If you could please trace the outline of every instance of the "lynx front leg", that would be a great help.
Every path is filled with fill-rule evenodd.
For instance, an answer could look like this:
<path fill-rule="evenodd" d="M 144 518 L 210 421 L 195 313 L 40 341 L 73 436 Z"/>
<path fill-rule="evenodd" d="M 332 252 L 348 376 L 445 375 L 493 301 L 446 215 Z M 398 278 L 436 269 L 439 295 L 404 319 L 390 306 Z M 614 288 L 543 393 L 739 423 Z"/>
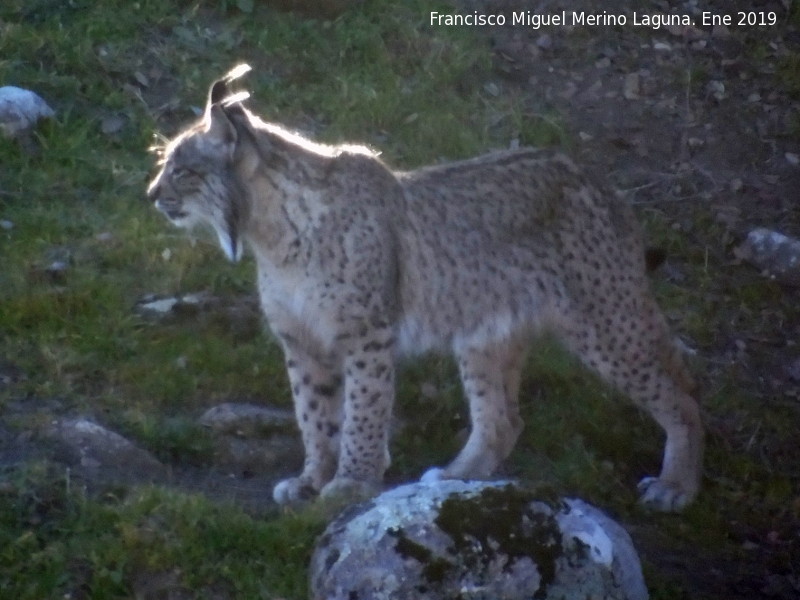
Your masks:
<path fill-rule="evenodd" d="M 322 496 L 367 497 L 379 490 L 384 473 L 390 462 L 388 447 L 389 425 L 394 396 L 393 331 L 388 327 L 369 330 L 368 335 L 362 336 L 352 344 L 345 359 L 344 416 L 340 442 L 338 467 L 334 479 L 322 489 Z"/>
<path fill-rule="evenodd" d="M 273 496 L 278 504 L 293 503 L 313 497 L 330 481 L 336 471 L 342 416 L 342 380 L 338 366 L 333 360 L 325 360 L 313 356 L 290 341 L 284 341 L 286 364 L 293 395 L 296 417 L 301 433 L 305 451 L 304 469 L 300 475 L 280 482 L 274 487 Z"/>

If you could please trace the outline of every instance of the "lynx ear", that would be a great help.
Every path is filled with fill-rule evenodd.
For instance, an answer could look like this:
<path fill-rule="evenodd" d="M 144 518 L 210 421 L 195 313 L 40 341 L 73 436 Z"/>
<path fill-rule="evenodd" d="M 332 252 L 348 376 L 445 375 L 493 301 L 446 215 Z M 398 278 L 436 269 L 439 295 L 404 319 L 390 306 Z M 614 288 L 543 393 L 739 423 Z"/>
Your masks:
<path fill-rule="evenodd" d="M 250 66 L 243 63 L 235 67 L 219 80 L 213 83 L 209 91 L 207 108 L 215 104 L 221 103 L 232 94 L 228 85 L 235 80 L 243 76 L 252 70 Z"/>
<path fill-rule="evenodd" d="M 236 129 L 231 120 L 231 116 L 238 111 L 243 112 L 241 104 L 248 96 L 247 92 L 231 93 L 229 84 L 249 72 L 252 68 L 246 64 L 240 64 L 227 73 L 223 78 L 213 83 L 209 91 L 205 115 L 207 130 L 212 140 L 219 145 L 232 157 L 237 136 Z"/>
<path fill-rule="evenodd" d="M 233 155 L 234 145 L 237 139 L 237 133 L 235 127 L 226 114 L 224 108 L 219 104 L 213 104 L 209 106 L 206 117 L 206 131 L 208 132 L 210 140 L 231 156 Z"/>

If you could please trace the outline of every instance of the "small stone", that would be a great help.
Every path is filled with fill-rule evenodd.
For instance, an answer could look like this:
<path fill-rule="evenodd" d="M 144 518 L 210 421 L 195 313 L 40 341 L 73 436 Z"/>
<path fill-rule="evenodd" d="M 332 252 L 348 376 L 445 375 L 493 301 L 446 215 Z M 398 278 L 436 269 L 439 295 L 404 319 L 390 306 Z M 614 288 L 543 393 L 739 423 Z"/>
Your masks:
<path fill-rule="evenodd" d="M 203 292 L 197 292 L 195 293 L 190 293 L 183 296 L 179 299 L 183 303 L 193 305 L 200 305 L 211 302 L 212 300 L 209 293 Z"/>
<path fill-rule="evenodd" d="M 553 44 L 552 37 L 547 33 L 541 35 L 537 38 L 536 43 L 537 47 L 544 50 L 552 48 Z"/>
<path fill-rule="evenodd" d="M 796 154 L 797 153 L 786 152 L 784 156 L 789 164 L 793 166 L 797 166 L 800 165 L 800 155 Z"/>
<path fill-rule="evenodd" d="M 429 400 L 434 399 L 439 396 L 440 393 L 436 385 L 429 381 L 421 384 L 420 389 L 420 393 L 424 398 Z"/>
<path fill-rule="evenodd" d="M 40 96 L 31 91 L 12 86 L 0 87 L 0 131 L 6 138 L 15 138 L 23 134 L 30 129 L 41 119 L 53 117 L 55 113 Z"/>
<path fill-rule="evenodd" d="M 718 101 L 720 101 L 726 98 L 726 89 L 725 85 L 722 81 L 716 80 L 712 80 L 708 82 L 706 87 L 706 91 Z"/>
<path fill-rule="evenodd" d="M 54 261 L 48 266 L 47 270 L 52 273 L 65 271 L 68 267 L 67 263 L 63 261 Z"/>
<path fill-rule="evenodd" d="M 216 467 L 235 477 L 258 475 L 269 475 L 273 477 L 277 475 L 294 473 L 302 469 L 303 459 L 303 447 L 298 435 L 279 434 L 275 433 L 266 438 L 250 438 L 239 435 L 231 435 L 215 436 L 214 443 L 213 462 Z"/>
<path fill-rule="evenodd" d="M 127 121 L 125 117 L 118 114 L 110 115 L 102 119 L 101 124 L 101 130 L 103 134 L 109 136 L 117 134 L 123 129 Z"/>
<path fill-rule="evenodd" d="M 301 441 L 296 432 L 295 418 L 292 410 L 244 403 L 224 403 L 207 410 L 199 419 L 200 424 L 210 429 L 214 438 L 214 464 L 238 476 L 245 473 L 256 474 L 270 474 L 294 472 L 302 466 L 303 451 Z"/>
<path fill-rule="evenodd" d="M 133 75 L 135 80 L 143 87 L 149 87 L 150 82 L 146 75 L 139 71 L 135 71 Z"/>
<path fill-rule="evenodd" d="M 484 90 L 489 94 L 494 97 L 500 96 L 500 90 L 496 83 L 493 82 L 489 82 L 484 85 Z"/>
<path fill-rule="evenodd" d="M 795 287 L 800 287 L 800 240 L 786 236 L 778 232 L 763 228 L 757 228 L 750 232 L 744 242 L 733 251 L 739 259 L 749 262 L 760 270 L 764 275 L 781 283 Z"/>
<path fill-rule="evenodd" d="M 27 375 L 19 366 L 10 361 L 0 358 L 0 386 L 12 384 L 27 380 Z M 2 436 L 3 430 L 0 428 L 0 444 L 2 444 Z"/>
<path fill-rule="evenodd" d="M 199 419 L 200 424 L 219 433 L 235 433 L 239 435 L 254 435 L 263 431 L 293 429 L 295 424 L 295 416 L 292 410 L 281 408 L 262 406 L 246 403 L 223 403 L 207 410 Z"/>
<path fill-rule="evenodd" d="M 142 311 L 160 314 L 165 314 L 171 311 L 175 305 L 179 302 L 178 298 L 172 297 L 160 299 L 140 303 L 136 306 Z"/>
<path fill-rule="evenodd" d="M 631 100 L 639 99 L 640 85 L 640 79 L 638 73 L 630 73 L 625 76 L 623 86 L 623 94 L 626 99 Z"/>
<path fill-rule="evenodd" d="M 731 36 L 730 31 L 727 26 L 723 25 L 714 25 L 712 29 L 711 36 L 718 39 L 726 39 Z"/>
<path fill-rule="evenodd" d="M 747 540 L 747 541 L 743 542 L 741 548 L 746 551 L 751 551 L 759 549 L 759 545 L 751 541 Z"/>
<path fill-rule="evenodd" d="M 56 260 L 49 264 L 44 270 L 48 277 L 54 282 L 60 283 L 65 281 L 68 268 L 68 264 L 64 261 Z"/>
<path fill-rule="evenodd" d="M 786 373 L 791 380 L 796 382 L 800 382 L 800 358 L 791 361 L 786 368 Z"/>
<path fill-rule="evenodd" d="M 6 220 L 0 220 L 0 227 L 4 230 L 9 231 L 13 229 L 15 225 L 12 221 Z"/>

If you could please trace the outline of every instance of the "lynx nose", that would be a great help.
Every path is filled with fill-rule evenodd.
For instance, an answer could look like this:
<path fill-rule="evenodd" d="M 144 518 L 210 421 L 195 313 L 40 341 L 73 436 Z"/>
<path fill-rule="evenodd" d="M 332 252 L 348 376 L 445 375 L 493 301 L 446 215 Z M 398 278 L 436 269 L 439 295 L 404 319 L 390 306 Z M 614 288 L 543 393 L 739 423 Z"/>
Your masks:
<path fill-rule="evenodd" d="M 177 221 L 185 218 L 189 215 L 184 209 L 181 200 L 177 197 L 169 193 L 164 194 L 161 186 L 154 182 L 148 189 L 146 194 L 149 201 L 154 205 L 156 209 L 160 211 L 173 221 Z"/>

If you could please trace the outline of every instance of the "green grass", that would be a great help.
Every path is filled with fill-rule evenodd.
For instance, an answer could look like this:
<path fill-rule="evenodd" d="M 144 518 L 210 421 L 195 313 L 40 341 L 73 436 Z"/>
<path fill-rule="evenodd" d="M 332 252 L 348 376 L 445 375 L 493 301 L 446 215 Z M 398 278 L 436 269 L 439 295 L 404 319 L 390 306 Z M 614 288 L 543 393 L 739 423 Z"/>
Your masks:
<path fill-rule="evenodd" d="M 61 414 L 92 414 L 168 462 L 207 465 L 213 442 L 195 420 L 205 408 L 223 401 L 245 399 L 289 406 L 290 398 L 278 346 L 257 327 L 241 330 L 224 318 L 153 320 L 136 313 L 135 302 L 147 294 L 171 295 L 205 291 L 231 301 L 254 291 L 253 263 L 227 264 L 211 237 L 193 238 L 170 228 L 143 199 L 155 158 L 146 150 L 159 135 L 173 135 L 204 103 L 208 83 L 242 60 L 255 67 L 245 80 L 256 112 L 324 140 L 361 142 L 376 147 L 391 164 L 403 167 L 468 156 L 511 143 L 569 145 L 555 115 L 529 106 L 510 89 L 496 96 L 484 88 L 493 79 L 488 47 L 468 29 L 428 28 L 426 17 L 434 2 L 373 0 L 333 20 L 315 20 L 272 11 L 255 1 L 6 0 L 0 8 L 0 82 L 35 90 L 56 109 L 57 119 L 41 126 L 28 150 L 9 142 L 0 142 L 0 218 L 14 224 L 0 233 L 0 361 L 11 361 L 26 377 L 0 389 L 0 411 L 26 404 L 9 422 L 15 434 L 36 430 L 51 419 L 47 402 L 56 398 Z M 173 593 L 190 597 L 305 598 L 307 556 L 326 519 L 317 512 L 257 515 L 192 494 L 151 487 L 118 488 L 90 495 L 52 466 L 33 462 L 0 471 L 0 596 L 24 599 L 72 597 L 114 598 Z M 507 472 L 585 497 L 629 519 L 650 520 L 635 508 L 634 484 L 660 464 L 660 431 L 546 339 L 535 349 L 523 384 L 525 431 Z M 708 490 L 682 519 L 658 518 L 658 525 L 674 537 L 707 546 L 726 544 L 726 519 L 780 522 L 794 508 L 781 505 L 797 478 L 790 473 L 765 473 L 755 454 L 729 450 L 724 437 L 712 434 L 709 445 Z M 407 364 L 399 380 L 398 413 L 403 425 L 393 442 L 392 481 L 407 480 L 454 455 L 468 422 L 453 364 L 437 359 Z M 689 244 L 657 215 L 647 225 L 653 237 L 692 266 L 690 287 L 657 280 L 656 289 L 676 325 L 703 348 L 717 343 L 715 271 L 707 265 L 701 245 Z M 729 372 L 706 401 L 708 411 L 756 414 L 760 408 Z M 737 288 L 736 302 L 753 311 L 780 296 L 778 288 L 754 284 Z M 678 586 L 655 575 L 654 597 L 676 598 Z M 763 418 L 763 426 L 784 433 L 788 410 Z M 55 260 L 68 264 L 61 276 L 47 270 Z M 104 122 L 121 116 L 120 126 L 104 134 Z"/>
<path fill-rule="evenodd" d="M 15 477 L 16 491 L 0 495 L 0 588 L 8 598 L 54 598 L 76 593 L 93 598 L 146 597 L 171 597 L 180 592 L 197 597 L 211 597 L 215 591 L 242 598 L 303 597 L 306 585 L 304 570 L 286 565 L 303 565 L 309 560 L 311 544 L 323 525 L 323 514 L 309 511 L 270 519 L 252 517 L 234 506 L 214 504 L 198 495 L 180 494 L 157 488 L 143 488 L 93 499 L 69 487 L 67 480 L 35 467 Z"/>

